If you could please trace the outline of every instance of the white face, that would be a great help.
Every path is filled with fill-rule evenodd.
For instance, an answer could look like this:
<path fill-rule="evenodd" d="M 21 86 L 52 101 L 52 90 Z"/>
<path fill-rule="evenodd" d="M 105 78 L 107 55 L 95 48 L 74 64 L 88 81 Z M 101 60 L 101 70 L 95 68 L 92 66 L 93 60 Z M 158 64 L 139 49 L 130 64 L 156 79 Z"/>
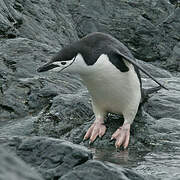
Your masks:
<path fill-rule="evenodd" d="M 52 64 L 57 65 L 60 67 L 56 67 L 52 69 L 51 70 L 51 71 L 62 72 L 60 71 L 65 72 L 79 73 L 80 74 L 87 71 L 88 67 L 85 63 L 83 58 L 81 54 L 79 54 L 71 60 L 63 61 L 57 61 L 52 63 Z"/>
<path fill-rule="evenodd" d="M 60 67 L 53 68 L 52 71 L 60 72 L 61 71 L 66 70 L 64 69 L 69 68 L 70 65 L 71 67 L 75 60 L 75 56 L 72 60 L 64 61 L 57 61 L 52 63 L 52 64 L 57 65 Z"/>

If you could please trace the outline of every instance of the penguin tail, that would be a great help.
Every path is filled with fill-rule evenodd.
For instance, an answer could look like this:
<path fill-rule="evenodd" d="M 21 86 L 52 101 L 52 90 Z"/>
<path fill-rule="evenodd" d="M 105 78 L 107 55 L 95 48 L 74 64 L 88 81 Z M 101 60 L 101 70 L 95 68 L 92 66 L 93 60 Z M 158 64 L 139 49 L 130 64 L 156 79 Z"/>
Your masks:
<path fill-rule="evenodd" d="M 142 89 L 142 98 L 141 103 L 143 103 L 147 101 L 150 97 L 149 95 L 150 95 L 157 92 L 158 91 L 163 87 L 161 86 L 157 86 L 155 87 L 146 89 Z"/>

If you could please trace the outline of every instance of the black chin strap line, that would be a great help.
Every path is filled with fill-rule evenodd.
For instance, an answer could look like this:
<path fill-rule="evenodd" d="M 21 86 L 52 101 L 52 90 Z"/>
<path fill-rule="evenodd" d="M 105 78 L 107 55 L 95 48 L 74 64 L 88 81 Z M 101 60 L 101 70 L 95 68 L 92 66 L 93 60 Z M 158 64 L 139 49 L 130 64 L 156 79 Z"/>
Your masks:
<path fill-rule="evenodd" d="M 73 64 L 76 59 L 77 55 L 73 58 L 73 61 L 67 66 L 60 70 L 60 72 L 67 68 L 71 65 Z"/>

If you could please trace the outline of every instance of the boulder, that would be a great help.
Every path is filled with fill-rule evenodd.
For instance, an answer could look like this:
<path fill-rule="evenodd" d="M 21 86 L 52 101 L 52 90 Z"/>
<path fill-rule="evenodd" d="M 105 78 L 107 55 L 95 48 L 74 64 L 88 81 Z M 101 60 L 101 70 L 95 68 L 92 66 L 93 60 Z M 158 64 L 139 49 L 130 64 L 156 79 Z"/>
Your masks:
<path fill-rule="evenodd" d="M 84 164 L 74 168 L 73 170 L 66 174 L 62 176 L 59 180 L 81 180 L 79 179 L 88 180 L 92 180 L 90 179 L 99 180 L 110 180 L 108 179 L 117 180 L 144 180 L 144 176 L 138 175 L 132 171 L 125 169 L 123 169 L 119 166 L 109 163 L 105 163 L 105 164 L 99 161 L 94 160 L 90 160 L 85 163 Z M 147 180 L 150 178 L 145 178 Z"/>
<path fill-rule="evenodd" d="M 39 137 L 34 137 L 30 138 L 26 137 L 1 137 L 0 140 L 1 145 L 5 148 L 12 151 L 20 158 L 35 169 L 46 179 L 74 179 L 72 180 L 81 179 L 107 179 L 111 178 L 113 179 L 132 180 L 136 179 L 140 180 L 144 180 L 146 177 L 139 175 L 133 171 L 121 168 L 120 166 L 108 163 L 104 163 L 97 160 L 92 160 L 92 153 L 86 148 L 82 146 L 73 144 L 69 142 L 61 140 L 51 138 Z M 33 180 L 38 179 L 42 179 L 35 176 L 35 174 L 26 170 L 26 165 L 21 169 L 21 164 L 14 167 L 14 164 L 10 164 L 10 159 L 19 161 L 23 164 L 18 158 L 7 157 L 6 151 L 1 151 L 3 152 L 0 156 L 0 160 L 2 157 L 3 163 L 1 166 L 4 168 L 0 172 L 0 176 L 7 178 L 12 174 L 14 174 L 20 177 L 27 173 L 27 179 L 31 176 Z M 10 174 L 3 170 L 8 170 L 9 168 Z M 7 158 L 9 161 L 5 162 L 3 161 Z M 26 171 L 21 172 L 22 169 Z M 32 175 L 30 176 L 30 172 Z"/>
<path fill-rule="evenodd" d="M 40 174 L 37 173 L 35 169 L 28 165 L 20 159 L 18 158 L 16 154 L 8 151 L 8 150 L 1 147 L 0 148 L 0 179 L 3 180 L 39 180 L 43 180 L 43 179 Z"/>

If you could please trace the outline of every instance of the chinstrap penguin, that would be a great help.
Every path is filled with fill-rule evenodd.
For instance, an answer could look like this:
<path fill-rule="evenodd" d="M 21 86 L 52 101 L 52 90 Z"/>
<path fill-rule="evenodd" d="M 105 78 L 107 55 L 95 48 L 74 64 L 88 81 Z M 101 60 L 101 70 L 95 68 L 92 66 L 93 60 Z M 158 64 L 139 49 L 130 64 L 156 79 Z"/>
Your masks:
<path fill-rule="evenodd" d="M 104 121 L 107 113 L 111 113 L 122 114 L 124 118 L 124 122 L 122 126 L 118 128 L 112 135 L 111 140 L 116 139 L 115 145 L 118 149 L 121 145 L 125 148 L 128 146 L 130 137 L 130 127 L 135 117 L 142 99 L 142 87 L 141 78 L 139 73 L 139 69 L 151 78 L 162 87 L 167 89 L 155 79 L 151 75 L 138 65 L 134 57 L 125 45 L 115 38 L 107 34 L 96 32 L 97 33 L 92 33 L 77 41 L 61 49 L 49 62 L 38 69 L 37 72 L 42 72 L 50 70 L 60 72 L 62 71 L 68 73 L 78 73 L 81 77 L 89 92 L 92 98 L 92 106 L 95 117 L 95 121 L 88 130 L 84 137 L 84 141 L 89 138 L 92 143 L 98 136 L 101 137 L 105 134 L 106 128 Z"/>

